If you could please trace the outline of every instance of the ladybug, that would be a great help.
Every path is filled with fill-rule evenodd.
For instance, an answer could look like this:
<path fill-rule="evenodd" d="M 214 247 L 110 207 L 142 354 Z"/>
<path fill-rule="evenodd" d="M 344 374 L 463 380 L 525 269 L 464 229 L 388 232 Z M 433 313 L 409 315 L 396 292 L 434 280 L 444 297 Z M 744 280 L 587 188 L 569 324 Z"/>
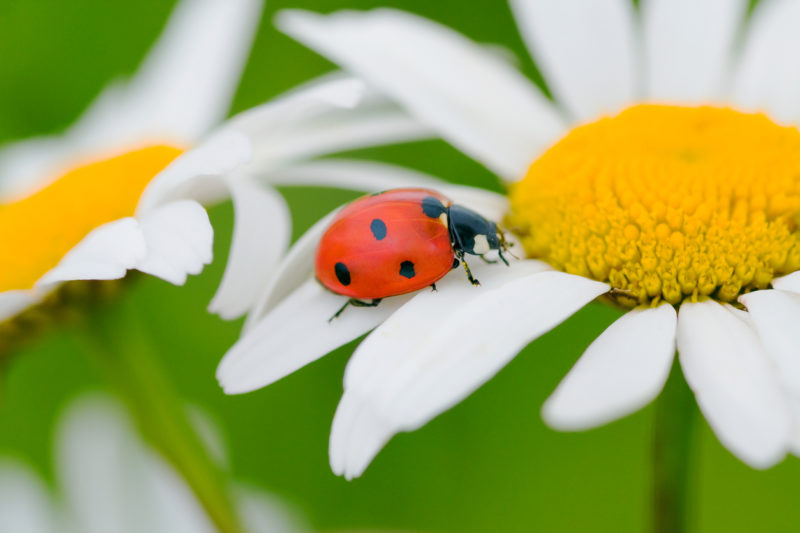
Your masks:
<path fill-rule="evenodd" d="M 464 259 L 465 254 L 477 255 L 487 262 L 494 263 L 483 255 L 496 249 L 501 260 L 508 265 L 503 253 L 510 246 L 495 223 L 462 206 L 452 204 L 451 200 L 436 191 L 420 188 L 401 188 L 359 198 L 341 210 L 332 221 L 322 237 L 316 252 L 315 273 L 318 280 L 333 292 L 350 298 L 329 320 L 338 317 L 348 305 L 363 307 L 376 307 L 383 298 L 408 293 L 430 286 L 436 291 L 435 282 L 462 264 L 472 285 L 479 285 Z"/>

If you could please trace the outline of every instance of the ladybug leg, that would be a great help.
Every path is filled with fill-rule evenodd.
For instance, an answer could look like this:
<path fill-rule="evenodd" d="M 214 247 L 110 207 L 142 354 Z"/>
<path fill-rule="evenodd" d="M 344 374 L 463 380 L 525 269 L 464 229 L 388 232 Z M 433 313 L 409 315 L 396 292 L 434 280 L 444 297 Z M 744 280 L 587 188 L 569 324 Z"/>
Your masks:
<path fill-rule="evenodd" d="M 374 299 L 370 302 L 366 302 L 353 298 L 349 298 L 341 308 L 332 316 L 328 320 L 329 323 L 341 315 L 346 308 L 351 305 L 355 307 L 377 307 L 381 301 L 381 299 Z"/>
<path fill-rule="evenodd" d="M 498 263 L 498 260 L 493 260 L 486 258 L 484 254 L 479 255 L 479 256 L 485 263 L 490 264 L 494 264 Z"/>
<path fill-rule="evenodd" d="M 479 286 L 480 282 L 475 278 L 474 278 L 468 265 L 464 258 L 463 252 L 458 254 L 458 258 L 463 266 L 467 275 L 468 279 L 473 286 Z"/>
<path fill-rule="evenodd" d="M 497 251 L 500 259 L 506 266 L 510 266 L 508 261 L 503 254 L 503 250 L 502 249 Z"/>
<path fill-rule="evenodd" d="M 438 292 L 438 290 L 435 283 L 433 283 L 430 285 L 432 289 L 432 292 Z"/>

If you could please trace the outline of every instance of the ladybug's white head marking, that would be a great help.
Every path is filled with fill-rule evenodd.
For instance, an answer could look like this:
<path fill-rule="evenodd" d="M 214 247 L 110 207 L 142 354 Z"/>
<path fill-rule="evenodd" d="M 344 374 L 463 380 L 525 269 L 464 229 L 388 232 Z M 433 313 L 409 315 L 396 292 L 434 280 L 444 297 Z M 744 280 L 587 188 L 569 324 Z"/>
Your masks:
<path fill-rule="evenodd" d="M 481 234 L 476 234 L 474 237 L 474 244 L 473 248 L 474 254 L 478 255 L 482 255 L 488 253 L 491 249 L 488 239 L 487 235 Z"/>

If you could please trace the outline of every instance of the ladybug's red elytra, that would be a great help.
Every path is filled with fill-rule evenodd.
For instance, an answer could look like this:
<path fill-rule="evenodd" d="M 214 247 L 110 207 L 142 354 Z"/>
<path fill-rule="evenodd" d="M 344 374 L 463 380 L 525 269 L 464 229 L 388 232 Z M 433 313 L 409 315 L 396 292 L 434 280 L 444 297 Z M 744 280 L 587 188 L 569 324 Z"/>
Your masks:
<path fill-rule="evenodd" d="M 503 253 L 510 247 L 495 223 L 462 206 L 455 205 L 445 196 L 435 191 L 421 188 L 402 188 L 362 197 L 352 202 L 336 215 L 322 237 L 316 252 L 315 271 L 317 278 L 327 289 L 350 298 L 330 319 L 336 318 L 349 305 L 364 307 L 376 307 L 383 298 L 408 293 L 430 286 L 435 290 L 435 282 L 462 263 L 471 284 L 479 285 L 464 259 L 465 254 L 476 255 L 489 262 L 483 255 L 495 249 L 501 260 L 508 265 Z"/>

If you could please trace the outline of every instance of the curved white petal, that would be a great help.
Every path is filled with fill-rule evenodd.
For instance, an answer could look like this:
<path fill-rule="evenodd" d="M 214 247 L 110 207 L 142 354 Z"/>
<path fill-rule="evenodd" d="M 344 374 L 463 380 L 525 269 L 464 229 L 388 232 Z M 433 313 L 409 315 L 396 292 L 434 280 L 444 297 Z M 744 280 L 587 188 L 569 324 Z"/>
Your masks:
<path fill-rule="evenodd" d="M 127 84 L 114 86 L 102 95 L 70 133 L 80 138 L 83 144 L 105 146 L 135 142 L 145 139 L 167 139 L 186 143 L 196 141 L 224 118 L 228 110 L 249 52 L 251 43 L 260 19 L 263 0 L 181 0 L 171 17 L 164 31 L 133 79 Z"/>
<path fill-rule="evenodd" d="M 773 118 L 788 123 L 797 123 L 800 119 L 800 100 L 797 96 L 800 91 L 800 55 L 792 52 L 800 47 L 800 33 L 796 30 L 800 22 L 800 3 L 793 0 L 768 0 L 760 3 L 752 15 L 738 68 L 735 73 L 732 86 L 732 99 L 734 103 L 750 110 L 760 110 L 768 112 Z"/>
<path fill-rule="evenodd" d="M 244 132 L 254 143 L 254 171 L 265 171 L 291 162 L 340 151 L 384 144 L 410 141 L 432 136 L 432 132 L 389 99 L 360 81 L 338 72 L 319 78 L 293 90 L 284 96 L 238 115 L 227 124 L 226 128 Z"/>
<path fill-rule="evenodd" d="M 689 103 L 708 103 L 721 97 L 732 67 L 735 38 L 743 23 L 748 2 L 744 0 L 646 0 L 641 3 L 645 57 L 645 93 L 649 100 Z"/>
<path fill-rule="evenodd" d="M 40 287 L 63 281 L 101 279 L 101 280 L 116 279 L 124 277 L 128 269 L 133 268 L 147 256 L 147 247 L 141 226 L 135 218 L 127 217 L 100 226 L 92 231 L 63 257 L 56 267 L 47 272 L 38 282 L 36 286 Z"/>
<path fill-rule="evenodd" d="M 248 176 L 231 177 L 231 192 L 235 215 L 231 249 L 222 281 L 208 308 L 209 312 L 216 313 L 226 320 L 239 317 L 251 309 L 273 275 L 278 262 L 289 244 L 291 217 L 283 197 L 273 189 L 256 183 Z"/>
<path fill-rule="evenodd" d="M 408 299 L 407 295 L 385 299 L 377 308 L 349 308 L 336 319 L 329 322 L 333 314 L 348 300 L 325 289 L 315 280 L 308 280 L 256 324 L 227 352 L 217 370 L 217 377 L 226 394 L 234 394 L 247 392 L 263 387 L 276 381 L 372 329 L 384 320 Z"/>
<path fill-rule="evenodd" d="M 763 345 L 777 368 L 778 379 L 787 386 L 791 393 L 800 398 L 800 320 L 800 295 L 778 290 L 762 290 L 743 295 L 739 299 L 748 309 L 750 316 Z"/>
<path fill-rule="evenodd" d="M 637 47 L 633 4 L 627 0 L 511 0 L 510 3 L 523 38 L 558 101 L 579 121 L 594 120 L 600 115 L 616 112 L 638 96 Z"/>
<path fill-rule="evenodd" d="M 205 210 L 200 204 L 191 200 L 183 200 L 169 203 L 146 213 L 140 217 L 140 225 L 146 244 L 147 252 L 144 258 L 134 266 L 141 271 L 158 277 L 177 285 L 185 283 L 188 274 L 198 274 L 212 259 L 213 230 Z"/>
<path fill-rule="evenodd" d="M 778 462 L 786 453 L 789 445 L 791 425 L 790 413 L 771 364 L 755 332 L 744 316 L 739 315 L 728 308 L 710 300 L 697 303 L 685 303 L 680 307 L 677 338 L 680 362 L 687 381 L 694 392 L 699 406 L 721 443 L 744 462 L 754 468 L 766 468 Z"/>
<path fill-rule="evenodd" d="M 519 179 L 533 159 L 561 135 L 567 126 L 537 89 L 516 70 L 487 50 L 446 27 L 408 13 L 386 9 L 367 12 L 341 12 L 326 16 L 300 11 L 284 11 L 279 15 L 278 24 L 283 31 L 341 64 L 402 103 L 418 118 L 435 129 L 445 138 L 506 179 Z"/>
<path fill-rule="evenodd" d="M 772 280 L 771 285 L 776 289 L 800 294 L 800 271 L 799 271 Z"/>
<path fill-rule="evenodd" d="M 9 459 L 1 459 L 0 464 L 0 531 L 5 532 L 34 533 L 52 533 L 59 530 L 58 523 L 63 528 L 65 524 L 57 515 L 55 508 L 46 488 L 36 475 L 21 465 Z"/>
<path fill-rule="evenodd" d="M 224 129 L 211 136 L 195 148 L 184 153 L 153 178 L 143 193 L 137 206 L 137 216 L 169 201 L 187 198 L 192 198 L 206 202 L 213 202 L 228 193 L 228 186 L 224 178 L 227 174 L 231 173 L 238 167 L 252 161 L 253 149 L 251 140 L 241 132 Z"/>
<path fill-rule="evenodd" d="M 601 425 L 636 411 L 654 399 L 661 390 L 668 376 L 675 353 L 675 340 L 678 315 L 670 304 L 663 304 L 653 309 L 638 308 L 629 312 L 619 319 L 594 341 L 544 404 L 542 413 L 545 420 L 550 426 L 560 430 L 581 430 Z"/>
<path fill-rule="evenodd" d="M 525 261 L 508 268 L 495 265 L 492 269 L 475 266 L 484 285 L 478 288 L 470 286 L 455 271 L 442 280 L 438 293 L 421 293 L 392 316 L 360 345 L 349 362 L 345 376 L 345 391 L 332 428 L 330 449 L 332 470 L 348 479 L 359 476 L 384 444 L 397 432 L 417 429 L 437 415 L 455 405 L 492 377 L 528 343 L 551 329 L 596 297 L 608 290 L 607 285 L 580 277 L 552 271 L 541 272 L 547 266 L 535 261 Z"/>

